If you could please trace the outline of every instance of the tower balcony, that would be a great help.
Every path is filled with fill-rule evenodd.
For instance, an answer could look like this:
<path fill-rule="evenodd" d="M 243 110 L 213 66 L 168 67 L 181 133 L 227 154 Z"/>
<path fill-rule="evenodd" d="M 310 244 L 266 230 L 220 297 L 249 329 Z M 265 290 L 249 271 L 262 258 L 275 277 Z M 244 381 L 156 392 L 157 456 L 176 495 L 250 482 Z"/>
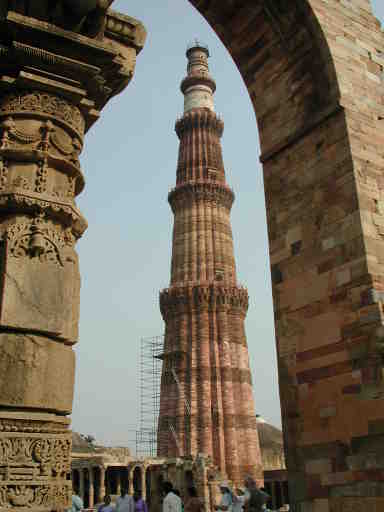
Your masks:
<path fill-rule="evenodd" d="M 224 121 L 213 111 L 206 108 L 197 109 L 188 111 L 180 118 L 175 122 L 175 130 L 180 140 L 186 132 L 195 129 L 208 129 L 214 131 L 219 138 L 222 136 L 224 129 Z"/>
<path fill-rule="evenodd" d="M 199 71 L 189 75 L 182 80 L 180 88 L 183 94 L 186 94 L 189 88 L 201 85 L 205 86 L 210 88 L 213 94 L 216 90 L 216 84 L 213 78 L 209 74 L 207 71 Z"/>
<path fill-rule="evenodd" d="M 203 201 L 204 202 L 212 202 L 223 206 L 228 210 L 230 210 L 235 199 L 235 195 L 231 188 L 225 184 L 213 181 L 194 181 L 179 185 L 172 189 L 168 196 L 168 201 L 174 214 L 179 208 L 184 208 L 189 204 Z"/>
<path fill-rule="evenodd" d="M 241 316 L 245 317 L 249 306 L 249 298 L 247 288 L 240 286 L 227 286 L 221 283 L 208 283 L 206 284 L 175 286 L 165 289 L 160 292 L 160 309 L 164 320 L 176 313 L 187 313 L 197 309 L 237 311 Z"/>

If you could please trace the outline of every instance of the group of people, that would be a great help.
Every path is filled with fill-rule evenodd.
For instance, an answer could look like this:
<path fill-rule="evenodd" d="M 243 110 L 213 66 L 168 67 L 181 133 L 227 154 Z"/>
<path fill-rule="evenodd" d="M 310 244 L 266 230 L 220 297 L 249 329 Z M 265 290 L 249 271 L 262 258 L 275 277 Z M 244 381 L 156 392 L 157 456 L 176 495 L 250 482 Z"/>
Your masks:
<path fill-rule="evenodd" d="M 228 512 L 268 512 L 266 505 L 271 496 L 262 489 L 259 489 L 257 483 L 252 477 L 248 476 L 244 482 L 244 489 L 238 488 L 236 494 L 231 488 L 227 482 L 220 483 L 221 501 L 213 508 L 217 511 Z M 203 512 L 205 508 L 202 500 L 198 497 L 196 489 L 193 487 L 188 488 L 188 495 L 184 504 L 180 497 L 180 493 L 174 488 L 170 482 L 165 482 L 164 487 L 163 512 Z"/>
<path fill-rule="evenodd" d="M 141 490 L 135 490 L 133 496 L 129 494 L 127 489 L 122 488 L 121 495 L 117 499 L 115 505 L 112 505 L 111 495 L 106 495 L 102 504 L 97 508 L 97 512 L 148 512 L 147 506 L 145 502 L 142 498 Z M 67 512 L 81 512 L 84 507 L 83 501 L 75 490 L 73 497 L 72 498 L 72 508 Z"/>
<path fill-rule="evenodd" d="M 256 481 L 251 476 L 246 476 L 244 482 L 244 488 L 237 488 L 235 493 L 231 488 L 228 483 L 224 481 L 220 485 L 220 489 L 222 496 L 220 503 L 215 506 L 215 510 L 226 512 L 268 512 L 267 503 L 270 498 L 269 494 L 265 492 L 265 490 L 259 488 Z"/>
<path fill-rule="evenodd" d="M 97 512 L 148 512 L 147 506 L 144 500 L 143 500 L 141 491 L 139 489 L 135 490 L 133 496 L 129 494 L 127 489 L 122 488 L 121 496 L 117 498 L 115 506 L 113 506 L 111 502 L 111 498 L 108 494 L 104 498 L 104 503 L 98 507 Z"/>
<path fill-rule="evenodd" d="M 222 482 L 220 488 L 222 497 L 220 503 L 214 506 L 215 511 L 230 512 L 267 512 L 266 504 L 270 497 L 263 489 L 259 489 L 255 480 L 250 477 L 246 477 L 244 483 L 245 487 L 237 489 L 235 494 L 227 482 Z M 203 502 L 198 496 L 196 488 L 192 486 L 187 489 L 188 494 L 183 501 L 178 490 L 174 488 L 171 482 L 167 481 L 163 483 L 163 493 L 162 512 L 204 512 L 205 508 Z M 122 489 L 121 496 L 117 498 L 115 506 L 112 505 L 110 495 L 104 496 L 104 503 L 99 506 L 97 512 L 148 512 L 147 506 L 143 498 L 140 490 L 135 490 L 133 497 L 128 493 L 127 489 Z M 72 499 L 72 507 L 69 512 L 80 512 L 83 508 L 83 503 L 80 497 L 75 493 Z"/>

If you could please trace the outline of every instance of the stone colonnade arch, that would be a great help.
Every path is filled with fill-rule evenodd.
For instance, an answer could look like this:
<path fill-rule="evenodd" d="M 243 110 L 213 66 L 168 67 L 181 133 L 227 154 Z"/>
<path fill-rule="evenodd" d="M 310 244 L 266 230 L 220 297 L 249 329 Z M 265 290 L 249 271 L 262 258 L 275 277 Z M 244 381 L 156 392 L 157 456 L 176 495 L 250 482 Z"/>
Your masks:
<path fill-rule="evenodd" d="M 382 302 L 384 298 L 384 216 L 384 188 L 382 147 L 383 95 L 384 39 L 378 21 L 374 18 L 369 0 L 274 0 L 190 0 L 211 25 L 226 46 L 239 69 L 246 84 L 255 110 L 260 136 L 266 200 L 282 416 L 293 510 L 307 511 L 368 510 L 378 504 L 384 505 L 384 492 L 380 484 L 384 466 L 379 457 L 383 452 L 384 427 Z"/>

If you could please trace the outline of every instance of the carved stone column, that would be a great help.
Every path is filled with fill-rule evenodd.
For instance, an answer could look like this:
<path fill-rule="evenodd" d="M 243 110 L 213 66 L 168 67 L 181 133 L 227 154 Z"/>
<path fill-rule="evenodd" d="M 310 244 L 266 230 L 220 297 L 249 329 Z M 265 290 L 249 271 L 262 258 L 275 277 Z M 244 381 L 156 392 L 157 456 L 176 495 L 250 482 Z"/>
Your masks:
<path fill-rule="evenodd" d="M 83 35 L 48 23 L 44 16 L 46 2 L 33 2 L 35 8 L 28 9 L 30 1 L 0 2 L 0 374 L 7 377 L 0 379 L 0 509 L 54 511 L 68 508 L 71 497 L 71 481 L 67 479 L 70 471 L 71 436 L 68 416 L 72 409 L 75 357 L 72 347 L 78 340 L 79 298 L 80 285 L 79 266 L 75 245 L 87 227 L 87 223 L 76 206 L 75 198 L 84 189 L 84 179 L 79 162 L 86 132 L 98 118 L 103 107 L 113 95 L 121 91 L 132 77 L 137 53 L 144 43 L 145 32 L 141 24 L 131 18 L 111 12 L 106 16 L 96 38 L 89 37 L 87 17 L 75 28 L 81 30 Z M 6 4 L 13 4 L 17 12 L 10 11 Z M 26 12 L 35 14 L 36 18 L 24 16 Z"/>
<path fill-rule="evenodd" d="M 84 470 L 85 469 L 81 468 L 79 470 L 79 494 L 82 500 L 84 501 L 85 495 L 85 477 Z"/>
<path fill-rule="evenodd" d="M 275 510 L 277 505 L 276 487 L 276 483 L 277 482 L 273 481 L 271 483 L 271 495 L 272 505 L 272 509 Z"/>
<path fill-rule="evenodd" d="M 93 508 L 94 504 L 94 499 L 95 495 L 94 488 L 94 470 L 91 466 L 88 471 L 89 471 L 89 508 Z"/>
<path fill-rule="evenodd" d="M 119 495 L 121 494 L 121 478 L 120 469 L 118 469 L 115 474 L 116 474 L 116 494 Z"/>
<path fill-rule="evenodd" d="M 100 501 L 102 501 L 103 500 L 105 495 L 106 495 L 106 491 L 105 476 L 106 472 L 104 466 L 101 466 L 100 469 L 100 492 L 99 490 L 100 497 Z"/>
<path fill-rule="evenodd" d="M 134 473 L 134 469 L 133 467 L 129 473 L 128 491 L 130 495 L 133 495 L 134 491 Z"/>
<path fill-rule="evenodd" d="M 146 495 L 146 475 L 147 467 L 143 465 L 141 469 L 141 487 L 142 497 L 145 502 L 147 498 Z"/>

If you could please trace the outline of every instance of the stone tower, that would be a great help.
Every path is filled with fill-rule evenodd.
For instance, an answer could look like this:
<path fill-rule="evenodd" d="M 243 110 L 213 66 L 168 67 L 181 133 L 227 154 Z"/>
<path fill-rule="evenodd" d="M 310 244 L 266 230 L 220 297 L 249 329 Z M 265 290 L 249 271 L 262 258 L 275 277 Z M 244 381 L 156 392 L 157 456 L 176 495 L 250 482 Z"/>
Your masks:
<path fill-rule="evenodd" d="M 159 456 L 194 455 L 201 453 L 211 455 L 216 465 L 233 481 L 239 482 L 245 474 L 252 474 L 257 480 L 262 481 L 262 470 L 244 322 L 248 307 L 247 290 L 237 284 L 230 216 L 234 195 L 226 182 L 220 141 L 224 125 L 215 113 L 213 95 L 217 86 L 209 73 L 207 48 L 197 43 L 187 49 L 188 72 L 180 87 L 185 97 L 183 117 L 177 121 L 175 129 L 180 141 L 176 186 L 169 194 L 168 199 L 174 214 L 173 246 L 170 287 L 160 293 L 160 306 L 165 325 L 165 334 L 158 434 L 158 452 Z"/>

